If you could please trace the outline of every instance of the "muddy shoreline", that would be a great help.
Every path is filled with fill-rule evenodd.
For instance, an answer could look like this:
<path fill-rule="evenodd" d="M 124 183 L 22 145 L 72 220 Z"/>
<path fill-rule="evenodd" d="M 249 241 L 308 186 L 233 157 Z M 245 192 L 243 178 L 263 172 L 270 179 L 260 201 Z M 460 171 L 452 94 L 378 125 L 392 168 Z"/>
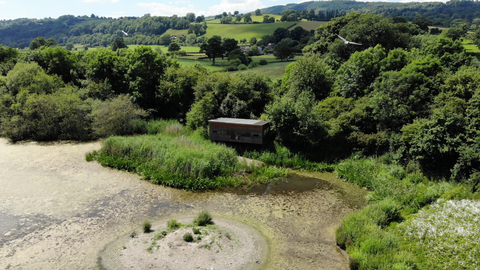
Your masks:
<path fill-rule="evenodd" d="M 85 153 L 100 148 L 100 142 L 88 143 L 56 143 L 42 144 L 31 142 L 10 145 L 5 139 L 0 139 L 0 244 L 0 269 L 99 269 L 98 256 L 108 244 L 138 228 L 144 220 L 154 221 L 177 215 L 193 215 L 202 210 L 207 210 L 214 216 L 241 221 L 259 231 L 266 238 L 270 251 L 264 269 L 348 269 L 345 259 L 334 245 L 334 230 L 343 216 L 364 204 L 365 191 L 338 180 L 331 174 L 304 173 L 302 177 L 320 179 L 312 189 L 287 190 L 293 181 L 268 187 L 270 192 L 233 190 L 200 192 L 185 191 L 153 185 L 143 180 L 137 175 L 102 167 L 98 163 L 85 161 Z"/>

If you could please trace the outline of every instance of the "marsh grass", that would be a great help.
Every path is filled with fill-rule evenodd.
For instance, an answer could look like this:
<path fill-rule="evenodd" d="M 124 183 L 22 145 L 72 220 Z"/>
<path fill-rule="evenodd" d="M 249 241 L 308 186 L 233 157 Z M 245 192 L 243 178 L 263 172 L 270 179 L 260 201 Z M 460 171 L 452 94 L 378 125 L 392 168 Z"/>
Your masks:
<path fill-rule="evenodd" d="M 172 133 L 178 135 L 180 128 L 170 128 L 166 127 L 163 133 L 171 133 L 159 135 L 145 135 L 133 137 L 111 137 L 105 140 L 102 150 L 93 153 L 87 156 L 87 160 L 96 160 L 104 166 L 135 172 L 140 174 L 146 179 L 156 184 L 188 189 L 212 189 L 224 186 L 235 186 L 235 179 L 229 177 L 237 168 L 237 156 L 234 150 L 221 145 L 217 145 L 194 134 L 190 135 L 171 136 Z"/>
<path fill-rule="evenodd" d="M 340 227 L 335 230 L 337 244 L 342 248 L 346 249 L 353 262 L 352 268 L 361 269 L 400 269 L 432 268 L 422 264 L 425 255 L 411 246 L 404 244 L 405 234 L 399 233 L 398 229 L 409 225 L 402 225 L 405 219 L 409 220 L 411 216 L 423 208 L 428 209 L 428 205 L 440 198 L 465 198 L 473 196 L 468 188 L 458 184 L 442 181 L 430 181 L 412 166 L 406 168 L 393 164 L 384 164 L 381 159 L 365 158 L 357 155 L 338 163 L 335 171 L 339 177 L 363 187 L 368 188 L 371 192 L 368 198 L 370 202 L 368 206 L 343 218 Z M 471 239 L 462 239 L 471 245 Z"/>
<path fill-rule="evenodd" d="M 277 180 L 282 176 L 286 176 L 287 170 L 274 167 L 250 167 L 246 164 L 239 164 L 236 151 L 224 145 L 216 144 L 207 139 L 201 131 L 192 132 L 175 121 L 169 120 L 149 121 L 147 127 L 149 135 L 143 135 L 131 137 L 111 137 L 105 140 L 101 150 L 87 154 L 87 161 L 97 160 L 102 166 L 106 166 L 137 173 L 143 176 L 143 178 L 153 183 L 178 188 L 196 190 L 215 189 L 223 187 L 235 187 L 243 183 L 251 184 L 258 182 L 263 183 Z M 247 177 L 247 172 L 252 172 L 251 177 Z"/>
<path fill-rule="evenodd" d="M 143 232 L 146 233 L 150 233 L 151 231 L 151 226 L 152 226 L 150 222 L 151 221 L 144 221 L 142 225 Z"/>
<path fill-rule="evenodd" d="M 194 239 L 191 233 L 187 233 L 183 235 L 183 240 L 186 242 L 193 242 Z"/>
<path fill-rule="evenodd" d="M 213 224 L 213 220 L 210 214 L 206 211 L 202 211 L 202 213 L 201 211 L 195 220 L 194 220 L 193 224 L 197 225 L 198 226 L 204 226 L 208 225 Z"/>
<path fill-rule="evenodd" d="M 407 221 L 397 227 L 400 236 L 404 246 L 415 254 L 417 258 L 417 263 L 420 269 L 477 269 L 480 267 L 478 260 L 480 253 L 480 245 L 477 244 L 480 237 L 480 202 L 471 200 L 450 200 L 440 199 L 429 207 L 421 210 L 415 215 L 411 216 Z"/>
<path fill-rule="evenodd" d="M 170 220 L 169 220 L 167 224 L 167 228 L 170 230 L 174 230 L 179 228 L 183 225 L 182 224 L 178 222 L 174 219 Z"/>
<path fill-rule="evenodd" d="M 334 167 L 326 163 L 322 163 L 314 162 L 310 161 L 301 155 L 296 153 L 291 152 L 288 148 L 279 144 L 275 142 L 272 150 L 268 150 L 258 151 L 246 151 L 244 154 L 245 157 L 261 161 L 268 165 L 276 166 L 280 167 L 289 168 L 300 170 L 321 171 L 333 171 Z"/>

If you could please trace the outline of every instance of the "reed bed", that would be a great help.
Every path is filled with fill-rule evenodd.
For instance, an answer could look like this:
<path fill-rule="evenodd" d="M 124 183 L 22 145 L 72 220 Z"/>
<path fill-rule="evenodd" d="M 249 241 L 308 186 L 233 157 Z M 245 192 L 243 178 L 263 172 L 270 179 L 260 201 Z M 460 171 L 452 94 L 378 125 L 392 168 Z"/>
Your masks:
<path fill-rule="evenodd" d="M 215 144 L 192 135 L 170 136 L 172 135 L 145 135 L 133 137 L 111 137 L 104 141 L 104 145 L 102 149 L 88 155 L 87 159 L 99 161 L 103 166 L 107 166 L 138 173 L 153 183 L 177 188 L 194 189 L 212 189 L 224 186 L 232 186 L 236 185 L 235 179 L 229 176 L 237 170 L 237 155 L 234 150 L 220 145 Z"/>

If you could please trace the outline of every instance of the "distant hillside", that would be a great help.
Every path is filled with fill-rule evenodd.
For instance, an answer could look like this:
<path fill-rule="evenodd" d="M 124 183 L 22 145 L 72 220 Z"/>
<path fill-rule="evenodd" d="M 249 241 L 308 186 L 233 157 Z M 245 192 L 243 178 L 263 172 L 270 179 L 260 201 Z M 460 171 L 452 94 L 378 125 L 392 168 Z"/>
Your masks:
<path fill-rule="evenodd" d="M 391 2 L 361 2 L 353 1 L 333 0 L 331 1 L 317 1 L 305 2 L 297 4 L 279 5 L 261 9 L 261 13 L 272 13 L 279 14 L 286 10 L 313 10 L 317 13 L 320 11 L 337 10 L 340 12 L 354 12 L 378 14 L 387 17 L 403 17 L 408 20 L 412 20 L 416 17 L 421 16 L 428 18 L 434 25 L 439 26 L 450 27 L 452 23 L 458 23 L 459 20 L 468 24 L 472 24 L 475 19 L 480 19 L 480 2 L 476 1 L 462 0 L 456 0 L 445 3 L 439 2 L 411 2 L 407 3 Z"/>
<path fill-rule="evenodd" d="M 239 14 L 227 19 L 230 23 L 226 24 L 221 18 L 227 16 L 226 12 L 206 21 L 208 25 L 204 25 L 205 17 L 190 13 L 183 17 L 176 16 L 168 17 L 152 16 L 148 14 L 141 17 L 106 18 L 93 15 L 89 16 L 79 16 L 65 15 L 58 18 L 4 20 L 0 21 L 0 44 L 20 48 L 28 47 L 31 41 L 39 36 L 55 39 L 58 44 L 64 45 L 68 42 L 90 46 L 108 46 L 117 37 L 125 37 L 126 44 L 158 45 L 168 45 L 170 38 L 164 36 L 193 33 L 199 36 L 205 36 L 219 35 L 223 37 L 245 38 L 254 37 L 260 37 L 266 34 L 271 34 L 277 27 L 284 27 L 285 23 L 294 21 L 308 31 L 318 27 L 315 22 L 308 25 L 302 21 L 326 20 L 352 12 L 379 14 L 388 18 L 403 17 L 410 21 L 417 17 L 422 16 L 430 20 L 432 25 L 447 27 L 466 25 L 469 30 L 476 30 L 480 25 L 480 3 L 476 1 L 457 0 L 444 3 L 439 2 L 403 3 L 381 2 L 363 2 L 334 0 L 332 1 L 316 1 L 280 6 L 275 6 L 263 9 L 261 17 L 251 14 L 252 24 L 244 24 Z M 268 14 L 276 23 L 262 24 L 264 14 Z M 297 15 L 283 19 L 288 10 L 296 10 Z M 279 20 L 286 21 L 278 24 Z"/>

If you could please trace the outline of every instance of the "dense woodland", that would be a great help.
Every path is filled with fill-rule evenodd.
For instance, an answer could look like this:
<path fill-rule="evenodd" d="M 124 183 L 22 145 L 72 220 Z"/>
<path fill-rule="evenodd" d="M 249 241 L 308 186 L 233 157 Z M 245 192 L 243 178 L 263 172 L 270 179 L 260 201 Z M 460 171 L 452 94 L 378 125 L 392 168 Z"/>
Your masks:
<path fill-rule="evenodd" d="M 52 40 L 37 48 L 24 53 L 5 47 L 0 47 L 0 133 L 13 142 L 24 140 L 90 140 L 107 136 L 150 133 L 154 119 L 175 119 L 189 130 L 196 130 L 196 134 L 206 136 L 207 120 L 218 117 L 260 118 L 271 121 L 276 140 L 264 149 L 243 154 L 274 165 L 311 169 L 321 162 L 335 163 L 334 169 L 339 176 L 371 190 L 369 205 L 364 209 L 346 217 L 337 231 L 337 244 L 349 252 L 352 269 L 429 269 L 445 267 L 452 263 L 473 263 L 478 257 L 478 247 L 465 248 L 465 255 L 452 260 L 452 256 L 433 261 L 428 259 L 430 250 L 422 248 L 425 238 L 412 240 L 407 227 L 413 214 L 438 199 L 478 199 L 480 187 L 480 61 L 467 53 L 459 40 L 450 38 L 447 31 L 439 35 L 429 35 L 417 25 L 372 14 L 349 13 L 317 28 L 313 42 L 303 49 L 304 56 L 287 67 L 285 77 L 275 82 L 254 72 L 233 74 L 220 72 L 212 73 L 200 66 L 182 67 L 174 60 L 148 47 L 91 50 L 74 52 L 55 46 Z M 135 152 L 132 140 L 115 137 L 107 142 L 123 147 L 125 155 Z M 343 43 L 335 34 L 364 45 L 358 46 Z M 234 154 L 229 150 L 223 150 L 231 163 L 235 163 Z M 458 246 L 444 245 L 445 252 L 453 252 Z M 132 164 L 122 159 L 120 169 Z M 185 186 L 196 186 L 194 177 Z M 202 185 L 209 181 L 201 177 Z"/>
<path fill-rule="evenodd" d="M 453 0 L 445 3 L 432 1 L 430 2 L 411 2 L 407 3 L 391 2 L 370 2 L 354 1 L 335 0 L 331 1 L 313 1 L 296 4 L 290 4 L 282 6 L 274 6 L 260 10 L 264 13 L 271 13 L 278 14 L 290 10 L 294 10 L 304 14 L 312 14 L 312 12 L 318 15 L 327 17 L 327 13 L 334 11 L 339 12 L 353 12 L 377 14 L 387 18 L 403 17 L 410 21 L 418 17 L 424 17 L 430 20 L 434 26 L 450 27 L 458 23 L 474 24 L 478 27 L 480 15 L 479 2 L 468 0 Z"/>

